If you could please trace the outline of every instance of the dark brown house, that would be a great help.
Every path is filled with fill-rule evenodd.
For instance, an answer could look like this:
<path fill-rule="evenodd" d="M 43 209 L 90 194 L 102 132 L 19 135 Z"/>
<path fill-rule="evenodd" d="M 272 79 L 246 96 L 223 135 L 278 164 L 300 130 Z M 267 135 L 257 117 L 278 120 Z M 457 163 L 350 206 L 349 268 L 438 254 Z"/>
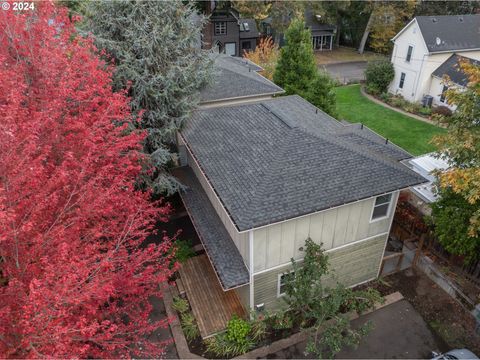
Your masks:
<path fill-rule="evenodd" d="M 260 35 L 255 22 L 253 19 L 240 18 L 239 14 L 235 9 L 231 8 L 219 9 L 215 8 L 211 13 L 210 17 L 210 21 L 204 29 L 204 48 L 217 48 L 220 53 L 224 53 L 233 56 L 243 56 L 244 51 L 255 50 Z"/>

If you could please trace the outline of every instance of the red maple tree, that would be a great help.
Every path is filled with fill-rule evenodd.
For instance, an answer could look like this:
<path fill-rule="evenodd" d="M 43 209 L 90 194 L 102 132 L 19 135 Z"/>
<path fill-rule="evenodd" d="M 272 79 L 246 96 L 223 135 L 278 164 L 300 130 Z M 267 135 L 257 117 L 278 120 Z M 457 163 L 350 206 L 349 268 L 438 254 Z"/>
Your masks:
<path fill-rule="evenodd" d="M 160 244 L 141 245 L 157 220 L 165 220 L 170 210 L 168 205 L 150 202 L 150 194 L 136 190 L 135 181 L 140 171 L 143 158 L 140 151 L 144 134 L 127 131 L 127 122 L 132 121 L 127 98 L 124 93 L 113 93 L 111 89 L 112 68 L 100 60 L 91 41 L 78 36 L 65 11 L 48 2 L 37 2 L 35 11 L 0 11 L 0 357 L 101 357 L 160 356 L 163 344 L 148 342 L 145 337 L 160 326 L 165 326 L 167 321 L 151 322 L 149 297 L 161 295 L 161 283 L 165 284 L 172 271 L 168 269 L 171 241 L 167 238 Z"/>

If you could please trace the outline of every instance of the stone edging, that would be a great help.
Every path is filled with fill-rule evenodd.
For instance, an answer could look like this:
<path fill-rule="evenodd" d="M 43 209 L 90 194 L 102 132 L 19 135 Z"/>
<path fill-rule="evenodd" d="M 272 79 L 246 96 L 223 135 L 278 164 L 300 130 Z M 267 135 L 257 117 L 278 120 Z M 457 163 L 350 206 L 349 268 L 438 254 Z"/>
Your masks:
<path fill-rule="evenodd" d="M 360 90 L 362 95 L 373 102 L 377 104 L 401 114 L 415 119 L 429 124 L 434 126 L 441 127 L 445 127 L 429 119 L 420 116 L 415 114 L 410 113 L 392 106 L 384 102 L 377 99 L 371 95 L 367 93 L 366 92 L 363 86 L 360 86 Z"/>
<path fill-rule="evenodd" d="M 170 326 L 179 358 L 182 359 L 204 359 L 204 358 L 190 352 L 177 315 L 172 307 L 173 302 L 172 291 L 175 290 L 171 287 L 165 291 L 163 298 L 167 315 L 171 319 Z M 235 359 L 246 359 L 265 358 L 268 354 L 277 352 L 281 350 L 306 340 L 309 335 L 305 332 L 300 332 L 294 334 L 288 338 L 282 339 L 265 346 L 253 350 L 249 352 L 234 358 Z M 356 313 L 352 313 L 348 314 L 350 321 L 399 301 L 405 297 L 399 292 L 395 292 L 384 297 L 385 301 L 384 303 L 376 305 L 373 310 L 366 311 L 360 315 Z"/>
<path fill-rule="evenodd" d="M 173 298 L 172 291 L 176 290 L 171 286 L 166 288 L 163 295 L 163 299 L 167 316 L 170 320 L 169 324 L 173 337 L 176 349 L 180 359 L 202 359 L 204 358 L 190 352 L 189 349 L 188 344 L 185 337 L 177 314 L 173 308 Z"/>

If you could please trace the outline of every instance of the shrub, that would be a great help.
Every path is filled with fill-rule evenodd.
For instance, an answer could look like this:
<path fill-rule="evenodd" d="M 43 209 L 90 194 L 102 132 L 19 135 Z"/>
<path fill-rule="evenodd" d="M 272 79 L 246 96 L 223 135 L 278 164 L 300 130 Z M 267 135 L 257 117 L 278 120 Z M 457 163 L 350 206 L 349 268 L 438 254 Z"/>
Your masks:
<path fill-rule="evenodd" d="M 172 307 L 178 312 L 181 314 L 186 313 L 189 309 L 189 305 L 188 301 L 179 297 L 174 297 L 173 299 L 173 303 Z"/>
<path fill-rule="evenodd" d="M 175 253 L 174 260 L 183 263 L 188 259 L 196 255 L 192 247 L 192 242 L 189 240 L 183 240 L 177 239 L 173 245 L 174 250 L 175 248 Z"/>
<path fill-rule="evenodd" d="M 420 107 L 419 111 L 418 109 L 419 114 L 426 116 L 427 116 L 431 115 L 432 111 L 433 110 L 429 107 Z"/>
<path fill-rule="evenodd" d="M 416 113 L 420 111 L 421 106 L 419 103 L 413 102 L 406 102 L 406 103 L 403 107 L 404 110 L 411 113 Z"/>
<path fill-rule="evenodd" d="M 392 96 L 390 93 L 386 92 L 382 92 L 379 97 L 380 99 L 381 100 L 386 103 L 390 103 Z"/>
<path fill-rule="evenodd" d="M 271 80 L 273 79 L 273 75 L 279 56 L 279 52 L 278 45 L 276 45 L 271 37 L 267 37 L 260 40 L 254 51 L 245 51 L 244 57 L 250 60 L 263 68 L 264 70 L 260 72 L 262 75 Z"/>
<path fill-rule="evenodd" d="M 293 320 L 289 313 L 285 312 L 279 311 L 271 317 L 271 325 L 274 330 L 282 330 L 289 329 L 293 327 Z"/>
<path fill-rule="evenodd" d="M 440 115 L 445 117 L 449 117 L 452 116 L 452 112 L 448 107 L 444 106 L 436 106 L 432 111 L 432 113 Z"/>
<path fill-rule="evenodd" d="M 391 98 L 391 105 L 396 106 L 394 107 L 404 108 L 407 104 L 408 103 L 402 96 L 398 95 L 397 95 Z"/>
<path fill-rule="evenodd" d="M 241 344 L 247 341 L 247 337 L 250 332 L 251 328 L 249 323 L 235 315 L 234 314 L 227 324 L 227 329 L 226 336 L 228 341 L 238 344 Z"/>
<path fill-rule="evenodd" d="M 228 358 L 243 354 L 249 351 L 255 344 L 251 339 L 247 337 L 243 343 L 237 343 L 227 340 L 227 334 L 223 333 L 215 336 L 206 340 L 205 343 L 207 352 L 221 358 Z"/>
<path fill-rule="evenodd" d="M 375 95 L 383 93 L 387 91 L 389 85 L 394 77 L 394 69 L 393 65 L 390 61 L 386 61 L 371 62 L 369 63 L 365 72 L 366 80 L 366 85 L 367 91 Z"/>
<path fill-rule="evenodd" d="M 187 312 L 181 315 L 181 326 L 185 336 L 188 341 L 190 341 L 198 337 L 200 334 L 196 321 L 194 317 L 191 313 Z"/>
<path fill-rule="evenodd" d="M 253 313 L 253 321 L 252 319 L 250 323 L 251 327 L 251 331 L 250 334 L 252 339 L 256 342 L 258 342 L 262 340 L 266 337 L 267 331 L 267 324 L 264 318 L 262 317 L 264 316 L 260 317 L 255 313 Z"/>

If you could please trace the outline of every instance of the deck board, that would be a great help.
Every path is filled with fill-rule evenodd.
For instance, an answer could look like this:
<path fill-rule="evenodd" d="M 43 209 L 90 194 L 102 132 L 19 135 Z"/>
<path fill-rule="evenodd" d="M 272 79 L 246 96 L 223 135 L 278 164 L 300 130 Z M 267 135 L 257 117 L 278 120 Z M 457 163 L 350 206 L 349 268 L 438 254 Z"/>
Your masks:
<path fill-rule="evenodd" d="M 228 321 L 234 313 L 241 317 L 246 317 L 246 312 L 235 290 L 223 291 L 207 256 L 204 254 L 189 259 L 183 264 L 179 272 L 189 301 L 194 315 L 197 321 L 201 336 L 205 338 L 221 331 L 225 329 Z"/>

